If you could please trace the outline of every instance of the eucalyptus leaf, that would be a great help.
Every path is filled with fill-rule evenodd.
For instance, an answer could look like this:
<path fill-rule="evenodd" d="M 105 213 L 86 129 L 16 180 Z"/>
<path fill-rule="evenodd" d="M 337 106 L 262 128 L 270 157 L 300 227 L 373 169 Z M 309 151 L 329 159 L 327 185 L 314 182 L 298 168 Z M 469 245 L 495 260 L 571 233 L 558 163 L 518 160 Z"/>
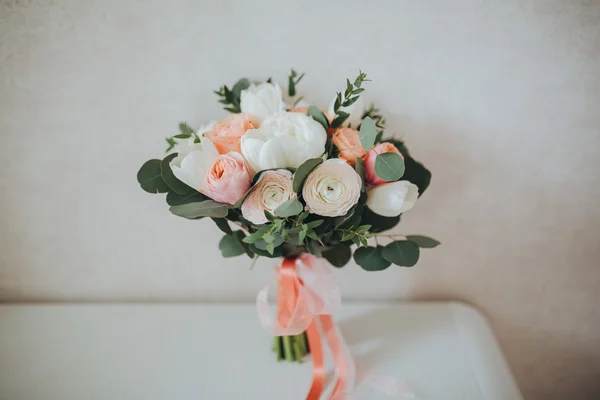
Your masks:
<path fill-rule="evenodd" d="M 405 169 L 405 165 L 402 156 L 392 152 L 386 152 L 388 153 L 379 154 L 377 155 L 374 168 L 377 176 L 381 179 L 388 182 L 393 182 L 399 180 L 403 176 Z"/>
<path fill-rule="evenodd" d="M 398 224 L 400 220 L 400 216 L 392 217 L 385 217 L 380 215 L 373 212 L 369 209 L 365 207 L 361 220 L 361 224 L 366 224 L 371 225 L 370 232 L 375 233 L 386 231 L 393 228 Z"/>
<path fill-rule="evenodd" d="M 381 245 L 376 247 L 361 247 L 355 250 L 354 255 L 354 259 L 357 264 L 367 271 L 381 271 L 386 269 L 392 264 L 381 255 L 382 249 Z"/>
<path fill-rule="evenodd" d="M 430 184 L 432 173 L 420 163 L 414 160 L 411 156 L 406 155 L 404 156 L 405 168 L 405 172 L 402 178 L 414 184 L 418 187 L 419 191 L 419 197 L 423 194 Z"/>
<path fill-rule="evenodd" d="M 226 258 L 231 257 L 235 257 L 244 254 L 245 252 L 244 248 L 238 237 L 234 235 L 224 235 L 219 244 L 219 249 L 221 250 L 222 256 Z"/>
<path fill-rule="evenodd" d="M 206 196 L 199 192 L 194 190 L 184 195 L 180 195 L 174 192 L 167 193 L 166 200 L 168 205 L 173 206 L 183 205 L 184 204 L 200 202 L 208 199 Z"/>
<path fill-rule="evenodd" d="M 302 189 L 303 184 L 310 172 L 322 163 L 323 163 L 323 158 L 314 158 L 306 161 L 298 167 L 294 175 L 293 182 L 293 189 L 296 193 L 300 193 Z"/>
<path fill-rule="evenodd" d="M 311 116 L 315 121 L 322 125 L 326 131 L 329 127 L 329 122 L 327 118 L 316 106 L 312 105 L 307 108 L 309 109 L 308 110 L 307 115 Z"/>
<path fill-rule="evenodd" d="M 399 240 L 390 243 L 383 248 L 381 252 L 382 256 L 388 261 L 400 266 L 413 267 L 417 262 L 420 254 L 419 247 L 413 242 L 406 240 Z"/>
<path fill-rule="evenodd" d="M 181 122 L 179 125 L 179 129 L 182 135 L 186 135 L 189 137 L 195 133 L 194 129 L 186 122 Z"/>
<path fill-rule="evenodd" d="M 241 92 L 249 87 L 251 83 L 250 82 L 247 78 L 243 78 L 236 82 L 232 88 L 233 95 L 239 100 L 241 96 Z"/>
<path fill-rule="evenodd" d="M 339 244 L 335 246 L 327 249 L 322 252 L 323 257 L 331 264 L 335 267 L 340 268 L 347 264 L 350 259 L 351 259 L 352 253 L 350 246 L 345 244 Z"/>
<path fill-rule="evenodd" d="M 279 206 L 274 210 L 274 214 L 279 217 L 284 218 L 297 215 L 303 211 L 303 206 L 301 202 L 296 199 L 290 199 Z"/>
<path fill-rule="evenodd" d="M 281 257 L 282 253 L 282 247 L 279 247 L 275 248 L 273 254 L 271 254 L 267 251 L 265 250 L 259 249 L 254 245 L 256 244 L 249 244 L 248 246 L 250 250 L 251 251 L 257 255 L 269 258 L 276 258 Z"/>
<path fill-rule="evenodd" d="M 434 248 L 441 244 L 440 242 L 432 238 L 426 236 L 418 235 L 408 235 L 406 239 L 413 243 L 414 243 L 420 248 Z"/>
<path fill-rule="evenodd" d="M 364 150 L 369 151 L 374 145 L 377 134 L 375 123 L 371 117 L 367 117 L 363 119 L 363 120 L 360 126 L 360 132 L 359 136 L 361 144 Z"/>
<path fill-rule="evenodd" d="M 143 164 L 137 174 L 137 179 L 142 189 L 149 193 L 164 193 L 168 192 L 170 188 L 164 181 L 161 174 L 161 160 L 156 159 L 152 159 Z"/>
<path fill-rule="evenodd" d="M 365 167 L 362 158 L 358 157 L 356 158 L 355 169 L 356 173 L 360 176 L 362 183 L 361 191 L 364 192 L 366 187 L 365 178 Z"/>
<path fill-rule="evenodd" d="M 250 249 L 248 244 L 244 242 L 246 235 L 242 230 L 238 230 L 234 232 L 234 235 L 236 235 L 239 241 L 244 249 L 245 252 L 248 256 L 251 259 L 255 257 L 255 255 Z"/>
<path fill-rule="evenodd" d="M 174 214 L 186 218 L 193 219 L 203 217 L 223 218 L 227 216 L 228 212 L 228 205 L 226 204 L 216 202 L 212 200 L 205 200 L 205 201 L 194 203 L 190 203 L 177 206 L 171 206 L 170 211 Z"/>
<path fill-rule="evenodd" d="M 211 218 L 215 223 L 220 230 L 227 235 L 231 235 L 234 233 L 233 232 L 226 219 L 222 218 Z"/>
<path fill-rule="evenodd" d="M 310 239 L 309 239 L 306 247 L 308 252 L 313 255 L 317 257 L 322 257 L 321 245 L 316 240 Z"/>
<path fill-rule="evenodd" d="M 161 175 L 163 180 L 169 187 L 173 191 L 178 194 L 182 195 L 187 193 L 193 190 L 192 188 L 181 181 L 174 175 L 171 168 L 170 163 L 178 154 L 174 153 L 167 156 L 162 160 L 161 165 Z"/>

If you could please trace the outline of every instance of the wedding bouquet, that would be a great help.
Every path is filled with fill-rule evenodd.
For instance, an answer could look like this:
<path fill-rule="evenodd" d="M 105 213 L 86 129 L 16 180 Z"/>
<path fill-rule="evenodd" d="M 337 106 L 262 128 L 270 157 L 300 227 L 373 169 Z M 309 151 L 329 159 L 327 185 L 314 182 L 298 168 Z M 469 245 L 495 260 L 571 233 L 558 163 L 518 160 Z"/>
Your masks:
<path fill-rule="evenodd" d="M 402 141 L 384 137 L 385 120 L 374 106 L 365 109 L 362 96 L 367 75 L 361 72 L 353 82 L 346 80 L 346 90 L 337 93 L 327 111 L 305 101 L 296 91 L 302 76 L 292 69 L 285 97 L 280 86 L 269 80 L 254 83 L 243 78 L 230 88 L 224 85 L 216 92 L 229 116 L 196 129 L 184 122 L 179 125 L 180 133 L 167 139 L 169 155 L 162 159 L 152 159 L 143 164 L 136 177 L 142 188 L 149 193 L 164 193 L 172 214 L 189 219 L 211 218 L 224 235 L 219 244 L 222 257 L 249 256 L 255 263 L 258 257 L 284 258 L 283 269 L 295 270 L 293 262 L 323 258 L 336 267 L 343 267 L 353 256 L 356 264 L 368 271 L 382 271 L 394 264 L 408 268 L 416 264 L 421 248 L 435 247 L 439 243 L 433 239 L 418 235 L 381 234 L 398 224 L 402 213 L 412 208 L 429 185 L 431 174 L 423 165 L 413 159 Z M 280 359 L 300 361 L 313 345 L 303 332 L 275 337 L 274 349 Z M 309 280 L 299 274 L 287 289 L 280 284 L 278 296 L 279 324 L 284 325 L 294 318 L 293 307 L 285 304 L 291 299 L 299 303 L 299 289 Z M 378 237 L 385 241 L 391 243 L 380 245 Z M 318 291 L 312 286 L 310 296 Z M 287 306 L 289 316 L 282 315 Z"/>

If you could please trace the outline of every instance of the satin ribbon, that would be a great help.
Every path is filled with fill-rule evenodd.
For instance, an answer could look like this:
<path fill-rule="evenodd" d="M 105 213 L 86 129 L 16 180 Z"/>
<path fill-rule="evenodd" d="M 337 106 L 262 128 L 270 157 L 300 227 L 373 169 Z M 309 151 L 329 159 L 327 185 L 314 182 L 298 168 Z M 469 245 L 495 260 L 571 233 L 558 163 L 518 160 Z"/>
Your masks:
<path fill-rule="evenodd" d="M 294 259 L 284 259 L 281 266 L 276 269 L 276 280 L 278 287 L 277 313 L 273 312 L 268 302 L 269 285 L 262 289 L 257 296 L 257 309 L 259 318 L 263 326 L 274 336 L 291 336 L 300 334 L 306 331 L 313 362 L 313 380 L 306 400 L 319 400 L 325 387 L 325 368 L 322 338 L 331 350 L 335 366 L 336 382 L 329 400 L 342 400 L 351 393 L 355 382 L 355 366 L 347 346 L 336 326 L 331 315 L 341 307 L 341 298 L 339 290 L 332 277 L 331 267 L 324 261 L 310 255 L 303 255 Z"/>

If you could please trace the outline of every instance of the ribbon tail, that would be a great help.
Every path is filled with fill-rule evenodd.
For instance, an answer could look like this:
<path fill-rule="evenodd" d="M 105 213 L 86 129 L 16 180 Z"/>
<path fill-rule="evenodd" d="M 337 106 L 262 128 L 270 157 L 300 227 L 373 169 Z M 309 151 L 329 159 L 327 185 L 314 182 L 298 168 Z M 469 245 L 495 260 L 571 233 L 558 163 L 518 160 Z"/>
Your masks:
<path fill-rule="evenodd" d="M 319 317 L 324 334 L 332 354 L 337 378 L 336 383 L 331 395 L 330 400 L 342 400 L 351 393 L 354 387 L 356 374 L 355 365 L 348 348 L 335 323 L 331 315 L 321 315 Z"/>
<path fill-rule="evenodd" d="M 306 399 L 307 400 L 319 400 L 323 391 L 325 382 L 325 373 L 323 349 L 318 324 L 317 318 L 314 318 L 311 323 L 306 333 L 313 362 L 313 379 L 311 387 Z"/>

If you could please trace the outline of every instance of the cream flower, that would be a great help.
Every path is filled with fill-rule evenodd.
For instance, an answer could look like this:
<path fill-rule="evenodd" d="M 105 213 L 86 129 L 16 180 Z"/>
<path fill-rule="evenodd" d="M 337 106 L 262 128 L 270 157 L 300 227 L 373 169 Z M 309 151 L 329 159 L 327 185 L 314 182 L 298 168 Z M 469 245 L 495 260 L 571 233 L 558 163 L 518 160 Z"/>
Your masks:
<path fill-rule="evenodd" d="M 312 171 L 308 176 L 304 184 L 302 192 L 303 197 L 310 212 L 319 215 L 329 217 L 341 216 L 346 214 L 352 206 L 356 204 L 360 196 L 362 181 L 360 177 L 351 166 L 341 159 L 328 159 Z"/>
<path fill-rule="evenodd" d="M 297 196 L 293 189 L 293 178 L 291 172 L 285 169 L 267 171 L 262 174 L 250 193 L 243 202 L 241 209 L 243 217 L 254 224 L 263 224 L 268 222 L 264 212 L 266 210 L 273 214 L 275 209 L 288 200 L 295 199 Z"/>
<path fill-rule="evenodd" d="M 208 171 L 217 160 L 219 154 L 215 146 L 210 140 L 206 139 L 199 143 L 194 143 L 194 139 L 192 138 L 185 143 L 180 144 L 177 149 L 179 154 L 169 163 L 173 173 L 179 180 L 198 191 L 202 191 L 204 187 L 204 179 Z"/>
<path fill-rule="evenodd" d="M 241 92 L 240 97 L 240 108 L 242 113 L 246 113 L 254 116 L 261 120 L 273 115 L 280 113 L 284 109 L 285 105 L 282 98 L 282 93 L 281 89 L 278 85 L 265 82 L 257 85 L 252 84 L 246 89 Z"/>
<path fill-rule="evenodd" d="M 418 197 L 418 187 L 409 181 L 396 181 L 398 182 L 385 183 L 374 187 L 369 190 L 367 194 L 367 200 L 366 205 L 374 212 L 382 216 L 391 217 L 397 216 L 413 207 Z"/>
<path fill-rule="evenodd" d="M 260 128 L 248 130 L 241 140 L 241 151 L 255 173 L 262 170 L 280 168 L 297 168 L 308 159 L 323 156 L 327 135 L 324 127 L 307 115 L 291 112 L 284 112 L 264 120 Z"/>

